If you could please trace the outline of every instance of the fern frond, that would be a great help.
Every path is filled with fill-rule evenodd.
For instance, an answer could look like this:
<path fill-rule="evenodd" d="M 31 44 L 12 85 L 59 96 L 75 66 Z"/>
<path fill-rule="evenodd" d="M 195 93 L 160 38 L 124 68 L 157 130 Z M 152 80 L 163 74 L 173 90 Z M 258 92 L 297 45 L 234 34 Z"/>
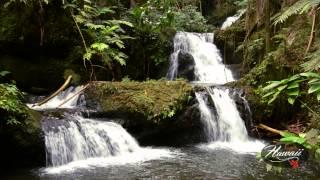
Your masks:
<path fill-rule="evenodd" d="M 287 8 L 284 12 L 279 15 L 278 14 L 275 18 L 274 25 L 285 22 L 288 18 L 294 15 L 301 14 L 305 13 L 311 10 L 312 8 L 320 5 L 320 0 L 299 0 L 291 6 Z"/>
<path fill-rule="evenodd" d="M 314 52 L 310 55 L 306 57 L 308 60 L 309 58 L 309 60 L 301 65 L 302 68 L 303 66 L 304 71 L 312 71 L 316 70 L 316 71 L 320 69 L 320 49 L 318 49 L 318 50 Z"/>

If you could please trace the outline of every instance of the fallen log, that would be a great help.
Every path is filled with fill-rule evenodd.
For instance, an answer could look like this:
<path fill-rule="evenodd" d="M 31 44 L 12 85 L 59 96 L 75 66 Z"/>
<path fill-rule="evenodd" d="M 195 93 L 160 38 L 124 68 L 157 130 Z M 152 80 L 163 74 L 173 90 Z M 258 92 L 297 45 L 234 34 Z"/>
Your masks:
<path fill-rule="evenodd" d="M 284 132 L 280 130 L 275 129 L 263 124 L 259 124 L 257 127 L 261 129 L 263 129 L 271 132 L 276 134 L 283 135 Z"/>
<path fill-rule="evenodd" d="M 70 75 L 61 87 L 56 91 L 48 97 L 46 98 L 42 101 L 36 104 L 36 106 L 40 106 L 44 104 L 56 96 L 66 88 L 69 84 L 71 82 L 72 76 Z"/>
<path fill-rule="evenodd" d="M 84 91 L 90 84 L 89 83 L 87 84 L 81 89 L 73 95 L 67 99 L 59 105 L 56 107 L 59 108 L 72 99 L 77 95 Z"/>

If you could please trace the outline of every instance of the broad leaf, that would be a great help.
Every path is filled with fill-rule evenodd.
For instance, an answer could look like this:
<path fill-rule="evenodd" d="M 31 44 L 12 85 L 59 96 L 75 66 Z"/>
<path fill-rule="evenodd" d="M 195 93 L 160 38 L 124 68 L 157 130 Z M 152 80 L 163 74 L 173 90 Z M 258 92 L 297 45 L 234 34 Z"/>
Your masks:
<path fill-rule="evenodd" d="M 288 99 L 288 103 L 292 105 L 294 104 L 295 100 L 295 98 L 289 97 Z"/>
<path fill-rule="evenodd" d="M 300 92 L 301 91 L 297 88 L 293 89 L 287 90 L 287 95 L 292 96 L 298 96 Z"/>
<path fill-rule="evenodd" d="M 285 137 L 280 139 L 281 142 L 285 142 L 294 143 L 303 144 L 306 140 L 303 138 L 296 136 L 293 136 L 289 137 Z"/>
<path fill-rule="evenodd" d="M 297 82 L 293 82 L 289 84 L 287 88 L 288 89 L 298 88 L 299 87 L 299 83 Z"/>
<path fill-rule="evenodd" d="M 302 73 L 299 75 L 306 77 L 311 77 L 320 78 L 320 75 L 317 73 L 309 72 L 305 72 L 307 73 Z"/>
<path fill-rule="evenodd" d="M 262 90 L 265 91 L 272 89 L 280 85 L 282 83 L 279 81 L 275 81 L 271 82 L 271 84 L 263 88 Z"/>
<path fill-rule="evenodd" d="M 320 78 L 313 78 L 315 79 L 311 79 L 308 83 L 309 84 L 320 83 Z"/>
<path fill-rule="evenodd" d="M 311 85 L 311 86 L 308 91 L 309 94 L 313 93 L 320 90 L 320 83 L 318 83 Z"/>

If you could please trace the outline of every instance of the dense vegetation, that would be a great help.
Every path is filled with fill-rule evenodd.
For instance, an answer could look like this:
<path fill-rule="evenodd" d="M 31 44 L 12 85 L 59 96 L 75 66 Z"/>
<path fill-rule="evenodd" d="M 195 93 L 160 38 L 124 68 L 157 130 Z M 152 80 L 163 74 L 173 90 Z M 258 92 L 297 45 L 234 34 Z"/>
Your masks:
<path fill-rule="evenodd" d="M 297 142 L 312 150 L 315 157 L 319 157 L 320 151 L 319 129 L 320 125 L 320 76 L 319 72 L 320 64 L 319 54 L 320 54 L 319 14 L 320 0 L 314 0 L 239 0 L 235 1 L 229 0 L 148 0 L 112 0 L 108 1 L 98 0 L 7 0 L 0 2 L 0 71 L 0 108 L 1 124 L 7 126 L 26 124 L 32 113 L 24 104 L 23 95 L 18 89 L 35 94 L 45 94 L 57 88 L 69 74 L 73 76 L 73 84 L 77 85 L 92 80 L 123 81 L 129 90 L 137 87 L 137 81 L 147 81 L 138 88 L 138 93 L 133 95 L 128 91 L 114 92 L 112 108 L 116 109 L 124 104 L 130 110 L 138 112 L 155 121 L 157 116 L 172 117 L 178 109 L 168 96 L 158 93 L 149 97 L 144 96 L 155 82 L 145 80 L 165 78 L 168 67 L 168 59 L 173 47 L 172 39 L 177 31 L 200 32 L 215 32 L 215 42 L 221 50 L 227 64 L 240 64 L 241 79 L 229 85 L 245 89 L 249 101 L 255 108 L 253 112 L 255 123 L 264 123 L 279 129 L 288 130 L 294 134 L 287 134 L 283 141 Z M 225 30 L 218 29 L 226 18 L 244 8 L 247 12 L 233 25 Z M 180 96 L 181 92 L 164 88 L 166 81 L 159 81 L 159 87 L 173 96 Z M 120 84 L 111 84 L 113 88 L 127 89 Z M 161 104 L 156 108 L 152 108 L 157 100 Z M 136 103 L 137 107 L 130 105 Z"/>

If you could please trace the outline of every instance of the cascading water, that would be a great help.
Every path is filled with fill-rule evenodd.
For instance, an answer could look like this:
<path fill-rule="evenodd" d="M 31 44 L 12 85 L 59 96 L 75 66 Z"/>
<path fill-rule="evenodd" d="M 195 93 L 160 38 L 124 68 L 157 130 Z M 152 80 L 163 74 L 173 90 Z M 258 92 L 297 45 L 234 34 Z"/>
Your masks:
<path fill-rule="evenodd" d="M 222 84 L 229 82 L 234 80 L 231 70 L 226 67 L 223 63 L 223 60 L 218 49 L 213 43 L 214 33 L 198 33 L 178 32 L 174 38 L 174 51 L 171 55 L 170 60 L 170 67 L 167 76 L 169 80 L 173 80 L 178 77 L 179 57 L 179 53 L 186 53 L 190 54 L 193 58 L 195 65 L 195 69 L 194 73 L 198 81 L 207 83 Z"/>
<path fill-rule="evenodd" d="M 120 125 L 113 122 L 101 122 L 83 118 L 77 115 L 72 115 L 66 120 L 59 120 L 52 122 L 52 119 L 46 120 L 43 124 L 43 130 L 45 134 L 45 138 L 47 162 L 47 166 L 58 166 L 66 164 L 73 161 L 83 160 L 89 158 L 104 157 L 117 156 L 136 151 L 140 148 L 135 139 Z"/>
<path fill-rule="evenodd" d="M 28 104 L 29 107 L 36 110 L 45 110 L 59 108 L 75 108 L 77 105 L 82 104 L 80 105 L 86 104 L 82 95 L 77 92 L 83 88 L 82 86 L 78 86 L 76 87 L 70 87 L 63 91 L 53 98 L 47 102 L 39 106 L 36 104 Z"/>
<path fill-rule="evenodd" d="M 244 122 L 241 117 L 235 102 L 231 97 L 228 89 L 205 86 L 205 91 L 196 93 L 196 99 L 198 100 L 201 117 L 204 127 L 204 131 L 208 144 L 201 147 L 212 148 L 230 148 L 238 152 L 252 152 L 259 151 L 263 146 L 263 144 L 259 142 L 250 140 Z M 193 58 L 195 67 L 193 72 L 198 84 L 206 84 L 221 85 L 235 80 L 233 76 L 232 71 L 225 66 L 219 50 L 213 43 L 214 34 L 210 33 L 206 33 L 202 34 L 198 33 L 178 32 L 174 39 L 174 51 L 170 58 L 170 66 L 167 79 L 172 80 L 178 76 L 179 62 L 179 53 L 189 53 Z M 210 106 L 210 101 L 214 102 L 212 106 Z"/>
<path fill-rule="evenodd" d="M 43 111 L 50 110 L 51 113 L 55 108 L 58 115 L 56 118 L 55 113 L 44 118 L 42 124 L 42 131 L 44 132 L 44 136 L 46 149 L 46 163 L 48 168 L 46 168 L 45 172 L 54 173 L 59 173 L 60 171 L 71 170 L 81 167 L 93 165 L 94 166 L 113 164 L 124 164 L 166 157 L 170 157 L 174 154 L 172 151 L 165 149 L 141 148 L 137 142 L 121 125 L 111 121 L 100 121 L 92 119 L 84 118 L 79 113 L 75 112 L 71 115 L 69 110 L 61 114 L 58 109 L 60 108 L 65 109 L 75 109 L 86 104 L 83 95 L 76 93 L 83 87 L 71 87 L 60 93 L 54 98 L 40 106 L 36 106 L 33 104 L 29 104 L 29 107 Z M 63 106 L 59 106 L 63 103 L 65 103 Z"/>
<path fill-rule="evenodd" d="M 209 107 L 207 105 L 206 101 L 205 96 L 198 93 L 196 95 L 200 105 L 199 106 L 202 121 L 206 124 L 206 128 L 211 127 L 207 131 L 210 133 L 206 133 L 207 139 L 210 141 L 227 141 L 231 142 L 240 141 L 247 141 L 248 139 L 246 128 L 240 115 L 238 111 L 235 103 L 233 99 L 229 95 L 229 90 L 227 89 L 223 90 L 223 89 L 212 88 L 208 87 L 206 92 L 209 92 L 209 98 L 213 99 L 215 109 L 215 113 L 208 111 Z"/>
<path fill-rule="evenodd" d="M 239 10 L 237 14 L 233 16 L 227 18 L 223 24 L 222 23 L 221 29 L 224 30 L 228 28 L 229 27 L 238 20 L 239 20 L 242 15 L 247 11 L 245 10 Z"/>

